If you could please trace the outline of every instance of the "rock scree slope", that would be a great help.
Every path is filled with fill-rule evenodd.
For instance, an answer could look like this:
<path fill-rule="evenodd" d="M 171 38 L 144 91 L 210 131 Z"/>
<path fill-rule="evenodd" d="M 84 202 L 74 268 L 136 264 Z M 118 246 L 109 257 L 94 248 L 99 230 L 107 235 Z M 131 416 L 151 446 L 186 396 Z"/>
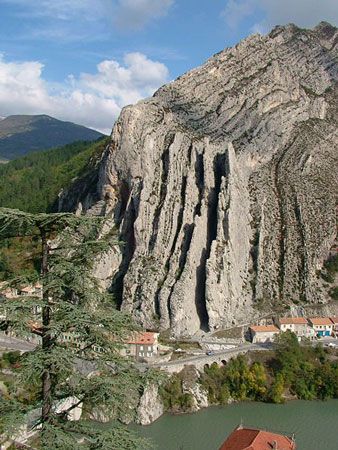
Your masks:
<path fill-rule="evenodd" d="M 328 23 L 321 23 L 311 31 L 291 25 L 275 27 L 267 36 L 254 35 L 213 56 L 204 64 L 159 89 L 153 97 L 124 108 L 113 129 L 111 140 L 97 168 L 97 183 L 88 187 L 75 185 L 61 197 L 60 208 L 108 215 L 125 243 L 122 249 L 103 255 L 97 266 L 97 273 L 107 287 L 114 286 L 120 295 L 121 308 L 132 313 L 145 328 L 171 329 L 176 336 L 192 335 L 199 330 L 212 330 L 250 321 L 264 312 L 284 308 L 288 305 L 324 304 L 330 300 L 319 273 L 336 239 L 337 181 L 337 55 L 338 31 Z"/>

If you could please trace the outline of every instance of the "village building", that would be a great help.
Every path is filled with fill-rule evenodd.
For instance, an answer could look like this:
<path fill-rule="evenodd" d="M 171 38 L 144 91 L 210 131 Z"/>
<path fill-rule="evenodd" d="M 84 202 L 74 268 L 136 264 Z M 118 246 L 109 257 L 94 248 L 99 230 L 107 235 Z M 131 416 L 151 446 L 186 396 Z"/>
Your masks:
<path fill-rule="evenodd" d="M 250 326 L 250 329 L 249 327 L 252 343 L 260 343 L 273 342 L 278 334 L 280 333 L 280 330 L 274 325 L 261 325 L 257 326 Z"/>
<path fill-rule="evenodd" d="M 333 325 L 333 331 L 337 336 L 338 330 L 338 317 L 330 317 L 330 319 Z"/>
<path fill-rule="evenodd" d="M 314 331 L 316 336 L 319 337 L 331 336 L 333 329 L 333 322 L 327 317 L 318 317 L 316 318 L 310 318 L 308 319 L 310 324 Z"/>
<path fill-rule="evenodd" d="M 141 332 L 135 333 L 133 335 L 127 343 L 123 352 L 125 356 L 133 357 L 137 360 L 152 358 L 158 354 L 158 333 L 152 332 Z"/>
<path fill-rule="evenodd" d="M 219 450 L 292 450 L 296 450 L 296 444 L 293 437 L 290 437 L 258 429 L 248 428 L 239 425 L 230 435 L 222 445 Z"/>
<path fill-rule="evenodd" d="M 276 324 L 280 329 L 281 332 L 289 331 L 295 333 L 298 338 L 305 337 L 311 337 L 311 335 L 314 335 L 313 329 L 309 325 L 307 319 L 303 317 L 284 317 L 276 320 Z"/>

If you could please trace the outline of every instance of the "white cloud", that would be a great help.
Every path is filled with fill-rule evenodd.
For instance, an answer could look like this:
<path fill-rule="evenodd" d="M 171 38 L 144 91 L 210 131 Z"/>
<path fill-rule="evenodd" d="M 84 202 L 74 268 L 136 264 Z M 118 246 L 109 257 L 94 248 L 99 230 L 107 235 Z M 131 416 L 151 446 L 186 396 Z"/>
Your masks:
<path fill-rule="evenodd" d="M 129 30 L 132 29 L 140 29 L 153 20 L 164 16 L 168 13 L 169 9 L 173 4 L 175 0 L 118 0 L 115 11 L 115 17 L 114 21 L 120 28 Z"/>
<path fill-rule="evenodd" d="M 110 133 L 113 122 L 124 105 L 134 103 L 142 98 L 150 95 L 161 85 L 168 80 L 169 73 L 167 67 L 163 64 L 149 59 L 141 53 L 130 53 L 125 55 L 122 65 L 114 60 L 106 60 L 98 64 L 96 74 L 82 73 L 77 77 L 70 75 L 63 84 L 52 84 L 43 79 L 43 64 L 37 61 L 15 62 L 6 62 L 0 53 L 0 116 L 6 116 L 12 114 L 49 114 L 60 119 L 72 121 Z"/>
<path fill-rule="evenodd" d="M 57 38 L 59 34 L 64 34 L 67 39 L 71 33 L 71 29 L 80 30 L 82 33 L 88 31 L 88 23 L 92 26 L 105 24 L 106 27 L 112 29 L 115 24 L 119 29 L 130 31 L 142 29 L 149 23 L 166 15 L 176 0 L 58 0 L 54 1 L 48 0 L 35 0 L 31 2 L 24 0 L 0 0 L 18 7 L 17 13 L 20 17 L 27 18 L 43 18 L 48 20 L 48 24 L 42 27 L 39 25 L 39 33 L 51 38 Z M 36 36 L 36 30 L 32 27 L 33 36 Z M 54 30 L 53 32 L 49 31 L 51 26 Z M 81 33 L 75 33 L 75 36 Z M 91 34 L 92 29 L 88 34 Z"/>
<path fill-rule="evenodd" d="M 252 15 L 254 11 L 255 7 L 255 0 L 244 0 L 240 1 L 236 0 L 229 0 L 226 5 L 225 9 L 221 13 L 221 15 L 225 20 L 229 27 L 233 29 L 238 27 L 242 21 L 244 19 L 248 16 Z"/>
<path fill-rule="evenodd" d="M 236 28 L 245 19 L 255 13 L 262 13 L 263 17 L 261 21 L 253 25 L 253 30 L 269 31 L 274 25 L 281 24 L 281 25 L 292 22 L 301 27 L 313 27 L 323 20 L 330 22 L 334 25 L 338 23 L 338 9 L 336 0 L 229 0 L 221 14 L 224 18 L 229 26 Z"/>

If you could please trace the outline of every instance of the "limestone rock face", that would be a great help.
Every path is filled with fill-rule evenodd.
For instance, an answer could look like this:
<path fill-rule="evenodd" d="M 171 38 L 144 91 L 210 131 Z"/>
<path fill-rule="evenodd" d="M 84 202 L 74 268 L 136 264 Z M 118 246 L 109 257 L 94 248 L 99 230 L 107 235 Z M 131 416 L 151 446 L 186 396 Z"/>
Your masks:
<path fill-rule="evenodd" d="M 183 370 L 184 376 L 182 384 L 183 393 L 192 395 L 192 404 L 189 412 L 195 412 L 201 409 L 209 406 L 208 393 L 205 388 L 201 385 L 199 381 L 200 377 L 200 372 L 193 366 L 186 366 Z"/>
<path fill-rule="evenodd" d="M 164 412 L 164 406 L 159 394 L 158 390 L 158 386 L 153 384 L 145 387 L 144 391 L 140 399 L 137 411 L 137 423 L 143 425 L 147 425 L 152 423 L 160 417 Z"/>
<path fill-rule="evenodd" d="M 81 201 L 81 209 L 110 216 L 126 244 L 121 251 L 121 263 L 115 254 L 106 256 L 101 268 L 106 283 L 107 275 L 122 294 L 121 308 L 131 312 L 144 327 L 166 329 L 171 328 L 174 335 L 190 335 L 201 329 L 215 329 L 249 321 L 263 312 L 285 305 L 328 302 L 328 297 L 318 275 L 336 237 L 336 204 L 338 163 L 337 138 L 337 28 L 322 22 L 313 30 L 300 29 L 293 25 L 277 27 L 267 36 L 254 35 L 212 57 L 204 64 L 158 90 L 153 97 L 123 109 L 114 127 L 110 143 L 98 166 L 95 202 Z"/>

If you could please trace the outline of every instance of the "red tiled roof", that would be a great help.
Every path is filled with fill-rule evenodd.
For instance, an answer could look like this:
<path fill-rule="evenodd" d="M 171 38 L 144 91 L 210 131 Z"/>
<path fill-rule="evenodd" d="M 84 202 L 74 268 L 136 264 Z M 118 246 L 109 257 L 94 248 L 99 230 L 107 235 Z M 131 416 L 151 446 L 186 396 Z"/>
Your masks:
<path fill-rule="evenodd" d="M 327 317 L 320 317 L 318 318 L 309 318 L 309 321 L 314 325 L 332 325 L 332 321 Z"/>
<path fill-rule="evenodd" d="M 255 332 L 271 332 L 278 333 L 279 331 L 279 330 L 276 326 L 272 325 L 263 325 L 259 326 L 251 326 L 250 329 Z"/>
<path fill-rule="evenodd" d="M 279 319 L 280 324 L 306 324 L 308 323 L 307 320 L 303 317 L 285 317 Z"/>
<path fill-rule="evenodd" d="M 219 450 L 271 450 L 275 448 L 281 450 L 296 450 L 296 446 L 293 440 L 289 437 L 257 429 L 243 428 L 236 428 L 230 435 L 220 448 Z"/>
<path fill-rule="evenodd" d="M 142 332 L 134 335 L 134 337 L 127 343 L 132 344 L 147 344 L 151 345 L 155 343 L 155 333 L 151 332 Z"/>

